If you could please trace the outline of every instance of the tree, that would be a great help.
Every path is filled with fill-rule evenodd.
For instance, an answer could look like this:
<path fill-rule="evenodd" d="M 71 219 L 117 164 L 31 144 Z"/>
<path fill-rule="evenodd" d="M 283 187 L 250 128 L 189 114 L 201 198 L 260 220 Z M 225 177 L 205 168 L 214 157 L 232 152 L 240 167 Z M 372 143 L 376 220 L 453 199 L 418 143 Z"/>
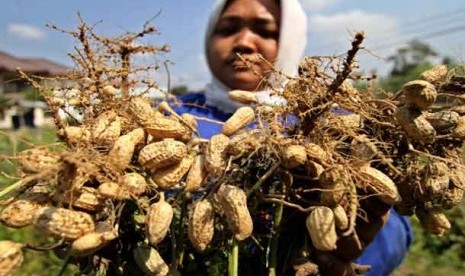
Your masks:
<path fill-rule="evenodd" d="M 415 79 L 424 71 L 432 67 L 433 65 L 430 60 L 430 59 L 439 55 L 427 44 L 417 40 L 413 40 L 405 47 L 399 48 L 396 54 L 388 57 L 388 61 L 393 63 L 393 67 L 388 78 L 381 81 L 381 87 L 388 91 L 397 91 L 407 82 Z"/>
<path fill-rule="evenodd" d="M 180 96 L 186 94 L 188 91 L 188 87 L 185 85 L 176 85 L 178 86 L 174 86 L 171 90 L 171 93 L 175 95 Z"/>

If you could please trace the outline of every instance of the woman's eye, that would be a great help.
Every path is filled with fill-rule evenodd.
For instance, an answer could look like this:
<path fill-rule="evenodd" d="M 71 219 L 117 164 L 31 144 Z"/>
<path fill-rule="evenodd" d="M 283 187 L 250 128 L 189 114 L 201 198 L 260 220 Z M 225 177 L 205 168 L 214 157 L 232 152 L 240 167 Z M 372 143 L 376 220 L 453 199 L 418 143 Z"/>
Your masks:
<path fill-rule="evenodd" d="M 269 38 L 278 40 L 279 36 L 279 32 L 276 30 L 263 29 L 260 29 L 256 30 L 256 32 L 257 34 L 264 38 L 269 39 Z"/>
<path fill-rule="evenodd" d="M 237 26 L 223 26 L 216 28 L 216 29 L 214 33 L 217 35 L 226 36 L 228 36 L 233 34 L 238 31 L 236 30 L 238 29 Z"/>

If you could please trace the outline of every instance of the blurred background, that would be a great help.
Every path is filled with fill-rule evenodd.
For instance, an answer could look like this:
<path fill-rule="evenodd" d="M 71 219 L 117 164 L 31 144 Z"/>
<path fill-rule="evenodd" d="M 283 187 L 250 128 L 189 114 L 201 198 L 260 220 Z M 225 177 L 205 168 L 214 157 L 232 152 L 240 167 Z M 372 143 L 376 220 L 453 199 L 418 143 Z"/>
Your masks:
<path fill-rule="evenodd" d="M 15 70 L 17 66 L 29 73 L 47 76 L 61 76 L 74 65 L 66 53 L 72 52 L 77 43 L 71 36 L 46 27 L 46 23 L 68 30 L 75 30 L 79 23 L 78 11 L 88 25 L 93 26 L 96 33 L 111 36 L 117 36 L 125 32 L 138 32 L 148 19 L 161 33 L 142 40 L 143 44 L 170 45 L 170 52 L 159 56 L 144 56 L 145 62 L 160 63 L 169 60 L 167 68 L 163 66 L 151 77 L 158 82 L 161 88 L 167 88 L 169 75 L 171 88 L 179 94 L 202 89 L 209 80 L 209 74 L 203 54 L 204 33 L 213 0 L 196 1 L 180 0 L 98 0 L 63 1 L 59 0 L 2 0 L 0 4 L 0 155 L 12 155 L 28 147 L 31 143 L 48 144 L 55 141 L 54 130 L 47 122 L 43 104 L 37 91 L 18 79 Z M 415 78 L 423 71 L 435 64 L 444 63 L 451 67 L 464 65 L 465 51 L 465 2 L 457 0 L 441 1 L 437 0 L 381 1 L 359 0 L 300 0 L 309 16 L 307 55 L 340 55 L 349 49 L 352 36 L 357 31 L 362 30 L 366 33 L 365 48 L 359 55 L 360 73 L 377 75 L 377 85 L 388 91 L 396 91 L 406 82 Z M 412 219 L 415 229 L 415 241 L 406 259 L 395 275 L 465 275 L 465 204 L 449 212 L 453 226 L 452 230 L 443 237 L 430 236 L 420 231 L 416 220 Z M 62 261 L 53 254 L 29 253 L 19 275 L 56 275 L 60 273 Z M 45 242 L 31 229 L 12 231 L 0 226 L 0 239 L 12 239 L 17 241 L 34 240 Z M 7 176 L 15 172 L 15 162 L 0 161 L 0 185 L 4 186 L 14 181 Z M 69 267 L 61 275 L 73 275 L 76 271 Z"/>

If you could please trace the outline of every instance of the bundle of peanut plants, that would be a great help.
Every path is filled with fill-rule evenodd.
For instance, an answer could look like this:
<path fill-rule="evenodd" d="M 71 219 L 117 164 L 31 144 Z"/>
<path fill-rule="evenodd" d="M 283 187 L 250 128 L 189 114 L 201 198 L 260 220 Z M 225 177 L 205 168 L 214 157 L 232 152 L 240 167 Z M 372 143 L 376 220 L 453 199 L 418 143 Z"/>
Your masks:
<path fill-rule="evenodd" d="M 367 220 L 362 201 L 372 197 L 393 207 L 403 215 L 416 215 L 426 231 L 440 236 L 451 226 L 442 210 L 452 208 L 462 200 L 465 180 L 461 149 L 465 136 L 465 107 L 462 96 L 464 79 L 441 65 L 423 73 L 419 79 L 405 84 L 401 91 L 379 97 L 369 89 L 359 91 L 351 85 L 352 71 L 356 66 L 355 56 L 362 47 L 363 33 L 357 33 L 345 58 L 323 57 L 308 57 L 301 62 L 299 77 L 288 78 L 285 86 L 274 92 L 286 102 L 277 106 L 258 105 L 253 92 L 230 91 L 230 99 L 244 104 L 222 126 L 222 132 L 206 140 L 198 135 L 197 121 L 206 119 L 174 112 L 173 107 L 182 103 L 168 94 L 163 102 L 150 102 L 145 94 L 131 94 L 132 87 L 144 86 L 148 91 L 158 85 L 149 79 L 134 78 L 140 72 L 156 71 L 156 66 L 137 67 L 133 58 L 140 54 L 157 54 L 167 51 L 167 47 L 145 46 L 137 42 L 140 38 L 156 33 L 156 29 L 146 24 L 142 31 L 111 38 L 98 35 L 82 21 L 76 31 L 62 31 L 72 35 L 80 43 L 72 57 L 77 68 L 66 78 L 73 84 L 66 99 L 56 97 L 56 89 L 42 85 L 37 79 L 20 72 L 45 98 L 55 123 L 62 148 L 33 147 L 9 158 L 18 162 L 18 181 L 0 192 L 3 207 L 0 217 L 3 226 L 17 228 L 31 226 L 56 240 L 46 248 L 62 258 L 65 266 L 69 263 L 77 264 L 82 273 L 89 275 L 116 275 L 221 274 L 238 275 L 239 268 L 274 275 L 294 273 L 298 275 L 318 275 L 318 266 L 314 260 L 315 251 L 331 252 L 338 249 L 338 239 L 353 236 L 354 246 L 362 247 L 357 235 L 359 221 Z M 32 243 L 22 244 L 4 240 L 0 242 L 0 275 L 11 275 L 22 264 L 22 251 L 40 249 Z M 82 113 L 82 117 L 59 116 L 70 107 Z M 239 266 L 244 260 L 257 257 L 254 268 Z M 276 78 L 286 77 L 275 71 Z"/>

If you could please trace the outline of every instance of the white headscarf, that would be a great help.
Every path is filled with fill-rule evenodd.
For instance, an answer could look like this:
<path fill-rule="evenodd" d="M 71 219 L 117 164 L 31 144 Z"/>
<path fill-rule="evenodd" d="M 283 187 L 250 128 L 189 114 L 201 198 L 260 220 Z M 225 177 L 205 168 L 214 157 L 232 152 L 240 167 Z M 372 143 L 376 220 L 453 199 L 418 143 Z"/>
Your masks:
<path fill-rule="evenodd" d="M 303 55 L 307 40 L 307 17 L 298 0 L 281 0 L 281 20 L 278 55 L 275 65 L 276 69 L 289 76 L 294 76 L 297 74 L 298 64 Z M 205 93 L 206 99 L 206 103 L 211 106 L 215 106 L 221 109 L 225 112 L 233 112 L 241 105 L 228 99 L 227 92 L 231 90 L 220 81 L 216 77 L 212 75 L 212 80 L 206 87 Z M 221 13 L 227 0 L 218 0 L 215 4 L 209 19 L 205 40 L 205 52 L 207 52 L 208 41 L 212 34 Z M 273 91 L 268 89 L 255 92 L 258 102 L 265 105 L 279 105 L 284 103 L 284 99 L 278 96 L 270 95 Z M 209 53 L 206 53 L 207 58 Z"/>

